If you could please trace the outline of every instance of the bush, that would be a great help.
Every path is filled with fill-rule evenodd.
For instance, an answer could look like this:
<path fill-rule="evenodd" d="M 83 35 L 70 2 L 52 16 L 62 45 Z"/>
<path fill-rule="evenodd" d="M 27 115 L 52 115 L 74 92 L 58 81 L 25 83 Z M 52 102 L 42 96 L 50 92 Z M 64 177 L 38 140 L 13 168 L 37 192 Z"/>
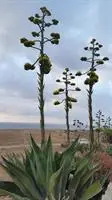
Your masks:
<path fill-rule="evenodd" d="M 103 131 L 107 138 L 107 141 L 112 144 L 112 129 L 107 128 L 106 127 Z"/>
<path fill-rule="evenodd" d="M 103 175 L 107 174 L 108 171 L 110 175 L 112 171 L 112 158 L 109 154 L 108 156 L 108 153 L 104 152 L 97 152 L 94 156 L 94 161 L 95 163 L 99 161 L 100 167 L 101 167 L 99 172 L 101 172 L 100 176 L 101 175 Z"/>
<path fill-rule="evenodd" d="M 112 129 L 108 128 L 104 128 L 104 130 L 103 131 L 106 136 L 112 136 Z"/>
<path fill-rule="evenodd" d="M 108 146 L 106 150 L 107 153 L 111 156 L 112 156 L 112 146 Z"/>

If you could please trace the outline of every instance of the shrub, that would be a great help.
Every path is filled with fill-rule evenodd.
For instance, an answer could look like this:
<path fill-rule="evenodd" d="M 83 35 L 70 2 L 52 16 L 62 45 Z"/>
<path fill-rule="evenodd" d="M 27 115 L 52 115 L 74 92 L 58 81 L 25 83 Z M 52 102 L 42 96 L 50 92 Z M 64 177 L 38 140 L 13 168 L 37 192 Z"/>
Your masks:
<path fill-rule="evenodd" d="M 112 136 L 112 129 L 108 128 L 104 128 L 104 130 L 103 131 L 106 136 Z"/>
<path fill-rule="evenodd" d="M 112 155 L 112 146 L 108 146 L 110 147 L 107 147 L 106 151 L 111 157 Z"/>
<path fill-rule="evenodd" d="M 100 173 L 101 171 L 101 175 L 105 175 L 108 171 L 111 175 L 112 169 L 112 158 L 109 154 L 108 156 L 108 153 L 104 152 L 100 152 L 100 153 L 97 152 L 94 157 L 94 161 L 96 162 L 99 161 L 101 168 Z"/>
<path fill-rule="evenodd" d="M 107 138 L 108 142 L 112 144 L 112 129 L 109 128 L 105 128 L 103 131 Z"/>

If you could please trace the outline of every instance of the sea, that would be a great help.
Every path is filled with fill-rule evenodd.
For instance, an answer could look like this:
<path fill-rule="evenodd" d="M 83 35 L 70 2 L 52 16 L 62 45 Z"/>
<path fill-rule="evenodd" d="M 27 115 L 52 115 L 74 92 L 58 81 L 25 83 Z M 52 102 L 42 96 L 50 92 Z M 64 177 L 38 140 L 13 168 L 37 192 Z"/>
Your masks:
<path fill-rule="evenodd" d="M 40 127 L 39 123 L 24 123 L 16 122 L 18 123 L 14 122 L 0 122 L 0 129 L 40 129 Z M 66 129 L 66 126 L 63 124 L 46 124 L 45 127 L 47 129 Z"/>

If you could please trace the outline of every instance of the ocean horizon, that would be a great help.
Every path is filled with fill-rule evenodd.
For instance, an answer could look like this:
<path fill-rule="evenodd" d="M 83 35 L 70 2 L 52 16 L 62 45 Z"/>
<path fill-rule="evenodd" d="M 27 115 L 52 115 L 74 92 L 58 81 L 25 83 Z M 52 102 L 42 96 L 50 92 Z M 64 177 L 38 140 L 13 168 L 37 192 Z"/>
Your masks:
<path fill-rule="evenodd" d="M 0 129 L 40 129 L 40 124 L 38 123 L 26 123 L 22 122 L 24 123 L 18 122 L 0 122 Z M 66 129 L 66 126 L 63 124 L 45 124 L 45 128 L 48 129 Z"/>

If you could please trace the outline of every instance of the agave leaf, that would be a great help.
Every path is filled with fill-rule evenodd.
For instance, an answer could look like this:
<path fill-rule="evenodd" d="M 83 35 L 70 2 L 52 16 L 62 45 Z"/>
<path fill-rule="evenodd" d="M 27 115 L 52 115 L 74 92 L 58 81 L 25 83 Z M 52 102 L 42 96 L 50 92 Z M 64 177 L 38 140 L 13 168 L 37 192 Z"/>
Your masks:
<path fill-rule="evenodd" d="M 42 151 L 35 142 L 33 138 L 32 137 L 31 135 L 31 143 L 33 151 L 35 163 L 36 170 L 36 174 L 37 178 L 40 183 L 40 185 L 44 187 L 45 189 L 46 185 L 46 158 Z"/>
<path fill-rule="evenodd" d="M 21 169 L 25 169 L 24 166 L 23 161 L 22 163 L 22 159 L 21 161 L 19 157 L 17 156 L 20 156 L 15 154 L 15 153 L 10 153 L 6 155 L 6 157 L 9 161 L 17 166 Z"/>
<path fill-rule="evenodd" d="M 76 165 L 77 170 L 76 170 L 75 174 L 79 173 L 81 170 L 87 166 L 88 166 L 89 162 L 89 160 L 85 158 L 81 158 L 83 159 L 80 159 L 79 163 L 78 161 Z"/>
<path fill-rule="evenodd" d="M 45 189 L 46 185 L 46 178 L 45 167 L 47 166 L 43 166 L 41 159 L 42 158 L 40 158 L 36 155 L 35 154 L 36 164 L 36 175 L 37 179 L 41 186 L 43 186 Z"/>
<path fill-rule="evenodd" d="M 45 152 L 48 156 L 49 152 L 52 156 L 53 158 L 53 149 L 51 140 L 51 136 L 49 136 L 47 143 L 45 147 L 44 153 Z"/>
<path fill-rule="evenodd" d="M 45 192 L 41 189 L 43 189 L 41 185 L 40 184 L 38 176 L 38 172 L 36 170 L 34 156 L 34 152 L 27 152 L 26 150 L 25 155 L 26 153 L 26 159 L 25 164 L 27 173 L 31 176 L 36 186 L 40 192 L 40 193 L 44 193 Z"/>
<path fill-rule="evenodd" d="M 61 193 L 61 198 L 63 198 L 65 194 L 66 190 L 67 183 L 70 172 L 71 171 L 72 161 L 74 157 L 74 156 L 75 155 L 71 154 L 67 156 L 63 164 L 62 176 L 62 180 Z"/>
<path fill-rule="evenodd" d="M 6 190 L 0 189 L 0 195 L 3 196 L 9 196 L 13 198 L 15 200 L 31 200 L 29 198 L 25 197 L 23 197 L 12 192 L 10 192 Z M 39 200 L 39 199 L 38 198 L 38 200 Z"/>
<path fill-rule="evenodd" d="M 49 181 L 49 179 L 53 173 L 53 167 L 54 161 L 53 163 L 54 159 L 53 150 L 51 141 L 51 137 L 49 135 L 49 138 L 45 149 L 46 149 L 47 164 L 46 165 L 46 184 L 48 187 Z"/>
<path fill-rule="evenodd" d="M 3 193 L 1 192 L 6 191 L 12 193 L 13 193 L 22 197 L 26 197 L 24 195 L 16 184 L 12 182 L 8 181 L 0 181 L 0 196 L 3 196 Z"/>
<path fill-rule="evenodd" d="M 63 166 L 61 166 L 61 168 L 52 175 L 50 179 L 49 186 L 49 194 L 50 198 L 56 200 L 60 199 L 60 193 L 62 185 L 62 175 L 61 177 Z"/>
<path fill-rule="evenodd" d="M 50 184 L 49 189 L 50 193 L 53 195 L 54 199 L 58 200 L 59 199 L 63 199 L 65 197 L 66 191 L 67 182 L 68 178 L 71 168 L 72 160 L 74 156 L 73 154 L 70 154 L 66 156 L 65 160 L 64 160 L 62 165 L 58 171 L 54 174 L 52 176 L 50 180 Z"/>
<path fill-rule="evenodd" d="M 40 148 L 36 143 L 33 138 L 31 134 L 30 136 L 31 146 L 35 152 L 40 153 L 41 153 L 41 149 Z"/>
<path fill-rule="evenodd" d="M 56 152 L 54 154 L 54 165 L 53 163 L 54 172 L 56 172 L 60 167 L 60 165 L 62 157 L 62 153 Z"/>
<path fill-rule="evenodd" d="M 100 169 L 97 167 L 99 165 L 95 166 L 92 170 L 87 170 L 87 171 L 83 177 L 83 180 L 82 178 L 80 186 L 83 186 L 83 189 L 85 185 L 92 177 L 93 179 L 94 174 Z"/>
<path fill-rule="evenodd" d="M 78 143 L 79 137 L 70 145 L 71 146 L 67 148 L 62 154 L 62 159 L 61 163 L 62 165 L 63 161 L 67 155 L 72 154 L 70 153 L 75 154 L 78 149 L 79 145 Z"/>
<path fill-rule="evenodd" d="M 70 179 L 68 188 L 70 197 L 71 200 L 75 198 L 75 196 L 79 195 L 81 191 L 83 188 L 83 186 L 81 186 L 81 183 L 83 179 L 84 174 L 87 174 L 87 166 L 88 164 L 87 159 L 84 159 L 82 160 L 87 162 L 84 162 L 84 165 L 83 162 L 79 162 L 79 160 L 77 166 L 72 175 L 72 179 Z M 77 191 L 77 189 L 79 190 L 80 188 L 80 192 Z M 79 169 L 81 170 L 78 170 Z"/>
<path fill-rule="evenodd" d="M 89 167 L 90 163 L 90 161 L 88 157 L 86 158 L 84 158 L 79 161 L 77 161 L 76 166 L 77 167 L 73 170 L 72 177 L 69 181 L 68 187 L 70 198 L 70 199 L 74 199 L 75 197 L 79 198 L 83 192 L 84 191 L 92 184 L 94 180 L 93 181 L 93 176 L 98 169 L 98 165 L 93 166 L 93 168 Z"/>
<path fill-rule="evenodd" d="M 79 200 L 89 200 L 90 199 L 102 191 L 102 187 L 100 181 L 97 181 L 95 182 L 87 188 L 83 194 L 82 195 L 81 199 Z"/>
<path fill-rule="evenodd" d="M 41 199 L 41 196 L 32 179 L 32 177 L 31 177 L 23 170 L 19 168 L 14 164 L 4 158 L 3 158 L 5 165 L 2 164 L 2 166 L 8 173 L 12 178 L 16 184 L 25 195 L 26 196 L 31 197 L 29 198 L 33 198 L 35 199 L 37 197 Z"/>

